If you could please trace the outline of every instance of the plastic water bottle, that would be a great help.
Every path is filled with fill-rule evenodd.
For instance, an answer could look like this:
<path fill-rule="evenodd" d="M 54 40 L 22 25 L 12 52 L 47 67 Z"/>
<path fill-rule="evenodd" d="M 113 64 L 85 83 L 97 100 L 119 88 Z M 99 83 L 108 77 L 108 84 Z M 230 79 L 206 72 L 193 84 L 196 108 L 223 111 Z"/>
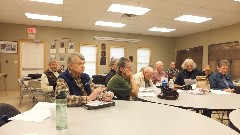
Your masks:
<path fill-rule="evenodd" d="M 174 84 L 173 79 L 170 79 L 169 84 L 169 88 L 174 89 Z"/>
<path fill-rule="evenodd" d="M 67 129 L 67 104 L 66 93 L 64 89 L 62 92 L 61 90 L 59 95 L 56 95 L 56 129 L 59 130 Z"/>
<path fill-rule="evenodd" d="M 166 80 L 163 80 L 162 82 L 162 86 L 165 87 L 168 85 Z"/>

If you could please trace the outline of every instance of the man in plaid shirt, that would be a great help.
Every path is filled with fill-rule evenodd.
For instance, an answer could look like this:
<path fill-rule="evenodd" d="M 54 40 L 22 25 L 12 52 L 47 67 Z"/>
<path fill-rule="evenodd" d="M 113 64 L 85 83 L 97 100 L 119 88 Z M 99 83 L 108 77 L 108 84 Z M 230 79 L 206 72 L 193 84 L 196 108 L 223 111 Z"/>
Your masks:
<path fill-rule="evenodd" d="M 79 53 L 72 53 L 68 58 L 67 62 L 68 66 L 68 70 L 67 68 L 66 71 L 59 75 L 59 77 L 57 81 L 56 90 L 56 96 L 61 92 L 59 91 L 65 90 L 67 94 L 67 105 L 70 106 L 80 106 L 88 102 L 96 99 L 104 101 L 111 101 L 112 99 L 113 94 L 110 92 L 106 92 L 104 93 L 105 88 L 103 87 L 94 88 L 94 85 L 91 80 L 88 74 L 84 73 L 83 73 L 85 68 L 84 63 L 85 65 L 85 59 L 83 55 Z"/>

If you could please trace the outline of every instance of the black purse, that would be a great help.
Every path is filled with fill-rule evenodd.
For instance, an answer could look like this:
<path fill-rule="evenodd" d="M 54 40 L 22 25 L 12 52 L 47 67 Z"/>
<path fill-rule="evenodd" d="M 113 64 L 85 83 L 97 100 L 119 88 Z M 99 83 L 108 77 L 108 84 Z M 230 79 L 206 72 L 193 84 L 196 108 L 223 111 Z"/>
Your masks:
<path fill-rule="evenodd" d="M 162 93 L 158 94 L 158 98 L 163 99 L 170 100 L 174 100 L 178 99 L 179 95 L 179 93 L 175 90 L 168 87 L 161 87 L 160 85 L 161 91 L 161 92 Z"/>

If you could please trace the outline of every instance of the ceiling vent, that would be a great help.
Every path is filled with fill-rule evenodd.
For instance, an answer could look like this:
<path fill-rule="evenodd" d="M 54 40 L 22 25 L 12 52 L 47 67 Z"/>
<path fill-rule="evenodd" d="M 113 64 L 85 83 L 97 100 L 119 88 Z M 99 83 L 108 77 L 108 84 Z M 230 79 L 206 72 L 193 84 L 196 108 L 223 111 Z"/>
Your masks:
<path fill-rule="evenodd" d="M 122 15 L 122 18 L 129 20 L 131 20 L 137 17 L 137 15 L 133 14 L 126 14 L 126 13 Z"/>

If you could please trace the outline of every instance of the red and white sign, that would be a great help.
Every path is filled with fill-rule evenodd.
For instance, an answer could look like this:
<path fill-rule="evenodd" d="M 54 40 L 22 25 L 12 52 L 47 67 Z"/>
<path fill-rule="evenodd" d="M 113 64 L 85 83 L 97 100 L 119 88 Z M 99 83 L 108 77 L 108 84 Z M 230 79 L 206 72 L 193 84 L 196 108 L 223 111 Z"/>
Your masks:
<path fill-rule="evenodd" d="M 36 28 L 27 28 L 27 32 L 30 33 L 36 33 Z"/>

